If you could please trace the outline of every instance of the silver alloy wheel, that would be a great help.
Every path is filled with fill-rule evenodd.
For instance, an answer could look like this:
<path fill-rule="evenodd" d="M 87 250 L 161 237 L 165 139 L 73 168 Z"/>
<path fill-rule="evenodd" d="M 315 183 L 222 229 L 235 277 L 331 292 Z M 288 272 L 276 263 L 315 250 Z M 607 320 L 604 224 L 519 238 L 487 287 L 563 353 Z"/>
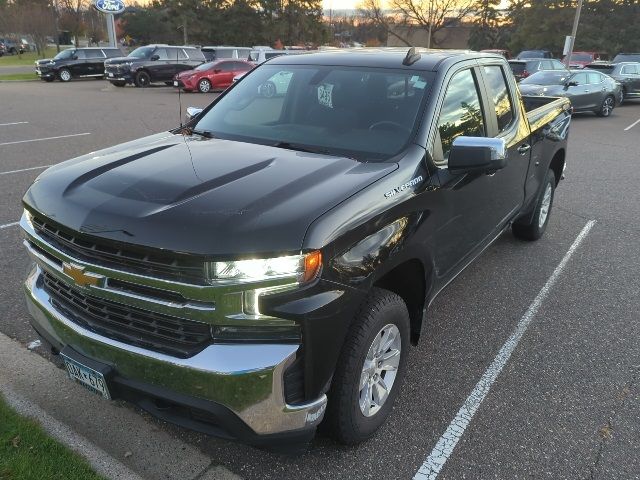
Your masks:
<path fill-rule="evenodd" d="M 201 79 L 198 86 L 200 92 L 205 93 L 206 93 L 210 90 L 211 86 L 210 82 L 207 80 L 205 79 Z"/>
<path fill-rule="evenodd" d="M 602 115 L 606 117 L 607 116 L 609 116 L 614 107 L 614 99 L 610 96 L 606 98 L 605 99 L 602 106 Z"/>
<path fill-rule="evenodd" d="M 396 325 L 387 323 L 378 333 L 371 344 L 363 364 L 359 386 L 359 404 L 362 414 L 366 417 L 370 417 L 376 414 L 382 407 L 388 398 L 396 378 L 401 356 L 401 335 Z"/>
<path fill-rule="evenodd" d="M 539 222 L 538 226 L 541 228 L 543 227 L 547 219 L 551 203 L 552 187 L 550 183 L 547 183 L 544 193 L 540 209 Z"/>
<path fill-rule="evenodd" d="M 65 69 L 64 68 L 61 72 L 60 70 L 60 79 L 65 82 L 69 81 L 71 79 L 71 75 L 69 71 Z"/>

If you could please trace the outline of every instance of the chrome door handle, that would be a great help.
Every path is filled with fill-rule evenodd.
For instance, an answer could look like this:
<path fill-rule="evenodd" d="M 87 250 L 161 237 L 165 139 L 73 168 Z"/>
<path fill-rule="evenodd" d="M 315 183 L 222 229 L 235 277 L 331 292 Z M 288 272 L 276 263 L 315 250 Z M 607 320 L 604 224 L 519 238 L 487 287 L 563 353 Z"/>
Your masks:
<path fill-rule="evenodd" d="M 517 150 L 520 154 L 520 155 L 524 155 L 531 149 L 531 145 L 525 143 L 518 147 Z"/>

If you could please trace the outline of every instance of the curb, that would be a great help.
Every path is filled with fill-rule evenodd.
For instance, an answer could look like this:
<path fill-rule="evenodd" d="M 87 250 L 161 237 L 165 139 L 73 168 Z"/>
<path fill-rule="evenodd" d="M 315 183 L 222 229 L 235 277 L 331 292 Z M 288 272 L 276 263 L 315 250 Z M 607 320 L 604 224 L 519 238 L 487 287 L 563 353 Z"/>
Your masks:
<path fill-rule="evenodd" d="M 9 404 L 20 413 L 36 420 L 51 435 L 63 444 L 84 457 L 96 471 L 108 478 L 117 479 L 215 480 L 242 480 L 239 476 L 219 465 L 192 445 L 172 436 L 161 428 L 121 402 L 104 400 L 68 379 L 66 372 L 36 353 L 25 348 L 19 343 L 0 333 L 0 390 L 5 396 Z"/>

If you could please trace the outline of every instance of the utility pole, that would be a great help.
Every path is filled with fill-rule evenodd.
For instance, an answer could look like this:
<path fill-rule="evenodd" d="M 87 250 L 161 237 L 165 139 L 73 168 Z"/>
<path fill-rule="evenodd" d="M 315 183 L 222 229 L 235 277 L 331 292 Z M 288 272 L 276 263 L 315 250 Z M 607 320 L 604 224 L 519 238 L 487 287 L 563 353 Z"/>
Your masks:
<path fill-rule="evenodd" d="M 578 0 L 578 4 L 576 10 L 572 31 L 570 39 L 569 51 L 567 53 L 565 57 L 565 63 L 567 68 L 570 68 L 570 64 L 575 42 L 579 21 L 583 0 Z"/>
<path fill-rule="evenodd" d="M 432 19 L 433 1 L 435 0 L 429 0 L 428 19 L 429 24 L 428 25 L 428 35 L 426 48 L 430 48 L 431 43 L 432 29 Z"/>

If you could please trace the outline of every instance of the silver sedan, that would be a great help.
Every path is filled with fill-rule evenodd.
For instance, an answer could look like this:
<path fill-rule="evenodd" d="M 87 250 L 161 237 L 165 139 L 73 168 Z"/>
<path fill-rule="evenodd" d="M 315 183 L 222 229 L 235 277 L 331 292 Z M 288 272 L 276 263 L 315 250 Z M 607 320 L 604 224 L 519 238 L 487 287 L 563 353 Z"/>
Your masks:
<path fill-rule="evenodd" d="M 621 86 L 616 80 L 600 72 L 587 69 L 582 70 L 560 71 L 544 71 L 538 72 L 521 81 L 519 87 L 522 94 L 530 96 L 545 96 L 556 97 L 563 96 L 569 98 L 575 112 L 593 112 L 602 117 L 608 117 L 621 99 Z"/>

